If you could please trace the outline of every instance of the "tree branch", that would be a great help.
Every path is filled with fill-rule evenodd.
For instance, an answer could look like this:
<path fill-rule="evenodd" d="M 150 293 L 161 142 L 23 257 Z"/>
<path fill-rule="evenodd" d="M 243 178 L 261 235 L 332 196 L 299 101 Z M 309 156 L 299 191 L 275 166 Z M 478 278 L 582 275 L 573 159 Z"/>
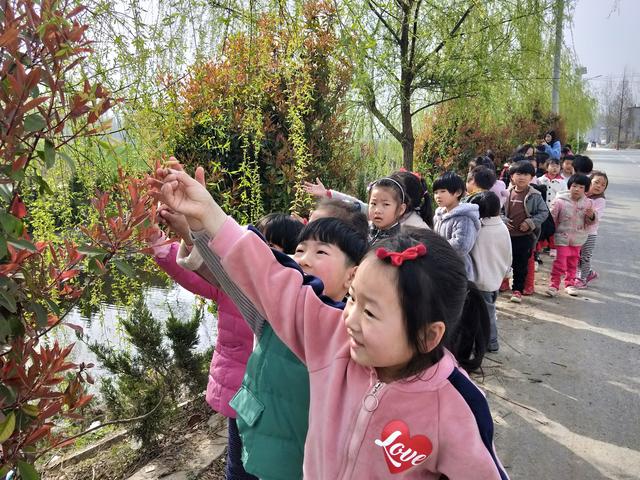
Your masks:
<path fill-rule="evenodd" d="M 395 31 L 388 23 L 384 18 L 381 13 L 380 13 L 374 8 L 374 4 L 373 0 L 368 0 L 367 4 L 368 4 L 369 8 L 378 18 L 381 22 L 394 38 L 395 42 L 400 45 L 400 39 Z"/>
<path fill-rule="evenodd" d="M 471 3 L 467 9 L 459 19 L 450 32 L 447 38 L 443 39 L 433 51 L 425 57 L 425 59 L 417 65 L 416 70 L 417 71 L 421 70 L 424 66 L 429 58 L 434 55 L 438 53 L 444 46 L 446 42 L 455 36 L 457 32 L 461 27 L 463 23 L 471 12 L 474 7 L 475 7 L 475 3 Z"/>
<path fill-rule="evenodd" d="M 34 460 L 36 460 L 63 443 L 71 441 L 81 437 L 99 429 L 112 425 L 124 424 L 131 423 L 145 419 L 154 413 L 160 406 L 163 402 L 166 396 L 166 392 L 164 392 L 158 403 L 148 412 L 142 415 L 135 417 L 125 419 L 115 420 L 103 423 L 95 427 L 86 430 L 80 433 L 57 442 L 41 452 L 38 452 Z"/>
<path fill-rule="evenodd" d="M 442 103 L 445 103 L 449 101 L 461 98 L 466 98 L 471 97 L 474 95 L 469 93 L 470 94 L 459 94 L 454 96 L 443 98 L 437 101 L 431 102 L 422 106 L 416 110 L 411 113 L 412 116 L 427 108 L 438 105 Z"/>
<path fill-rule="evenodd" d="M 378 108 L 376 104 L 375 95 L 371 89 L 370 95 L 365 100 L 365 104 L 367 108 L 374 116 L 393 136 L 397 140 L 402 144 L 402 134 Z"/>

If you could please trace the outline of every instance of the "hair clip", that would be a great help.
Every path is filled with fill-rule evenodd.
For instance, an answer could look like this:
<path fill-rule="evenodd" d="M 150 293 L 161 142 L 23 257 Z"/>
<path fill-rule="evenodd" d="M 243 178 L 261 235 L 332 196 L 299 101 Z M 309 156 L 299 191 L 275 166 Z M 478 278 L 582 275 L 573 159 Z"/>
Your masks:
<path fill-rule="evenodd" d="M 376 250 L 376 254 L 379 259 L 383 260 L 390 257 L 390 263 L 395 266 L 401 266 L 405 260 L 413 260 L 419 257 L 426 255 L 427 251 L 427 247 L 421 243 L 415 246 L 410 247 L 401 252 L 393 252 L 381 247 Z"/>

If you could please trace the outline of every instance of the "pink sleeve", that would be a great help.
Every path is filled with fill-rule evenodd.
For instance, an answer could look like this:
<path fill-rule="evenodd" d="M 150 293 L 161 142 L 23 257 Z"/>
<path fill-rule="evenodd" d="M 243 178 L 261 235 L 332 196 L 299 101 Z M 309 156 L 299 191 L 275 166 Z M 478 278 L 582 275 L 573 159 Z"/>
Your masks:
<path fill-rule="evenodd" d="M 553 219 L 555 225 L 557 226 L 560 213 L 561 209 L 561 202 L 556 199 L 555 198 L 551 205 L 550 212 Z"/>
<path fill-rule="evenodd" d="M 219 289 L 215 287 L 194 272 L 183 268 L 176 263 L 176 259 L 179 247 L 179 242 L 174 242 L 163 246 L 154 250 L 154 259 L 160 268 L 164 271 L 181 286 L 193 293 L 200 296 L 217 301 L 220 293 Z"/>
<path fill-rule="evenodd" d="M 347 334 L 341 320 L 342 310 L 323 301 L 309 284 L 305 284 L 303 276 L 299 270 L 283 265 L 277 260 L 269 247 L 254 233 L 239 226 L 230 216 L 208 246 L 219 257 L 223 266 L 233 281 L 264 316 L 281 340 L 312 370 L 328 365 L 340 348 L 347 344 Z"/>

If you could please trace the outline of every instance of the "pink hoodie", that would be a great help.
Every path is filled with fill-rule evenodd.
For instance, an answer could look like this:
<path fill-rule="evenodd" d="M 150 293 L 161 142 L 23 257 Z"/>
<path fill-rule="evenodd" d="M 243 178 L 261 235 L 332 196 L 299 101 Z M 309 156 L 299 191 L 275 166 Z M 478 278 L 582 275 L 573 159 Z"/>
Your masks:
<path fill-rule="evenodd" d="M 351 360 L 346 330 L 342 321 L 342 311 L 323 302 L 309 286 L 302 286 L 303 279 L 298 271 L 282 266 L 274 257 L 268 246 L 253 233 L 241 228 L 233 219 L 229 218 L 208 246 L 217 255 L 230 276 L 264 315 L 283 342 L 306 364 L 309 371 L 311 394 L 308 435 L 305 446 L 304 477 L 311 479 L 365 479 L 388 478 L 390 473 L 403 473 L 402 479 L 438 479 L 442 473 L 451 479 L 495 480 L 508 478 L 493 450 L 493 424 L 486 399 L 482 393 L 457 366 L 455 359 L 447 352 L 439 362 L 411 380 L 386 384 L 378 381 L 375 369 L 363 367 Z M 204 258 L 211 254 L 204 236 L 196 235 L 196 245 Z"/>
<path fill-rule="evenodd" d="M 210 365 L 209 376 L 206 393 L 206 400 L 213 410 L 227 417 L 236 418 L 236 411 L 229 406 L 229 402 L 239 389 L 246 369 L 246 365 L 253 348 L 253 334 L 232 300 L 221 290 L 210 284 L 195 273 L 179 266 L 176 261 L 179 245 L 177 242 L 154 248 L 155 261 L 173 280 L 194 294 L 210 299 L 216 302 L 218 306 L 218 333 L 214 352 Z"/>

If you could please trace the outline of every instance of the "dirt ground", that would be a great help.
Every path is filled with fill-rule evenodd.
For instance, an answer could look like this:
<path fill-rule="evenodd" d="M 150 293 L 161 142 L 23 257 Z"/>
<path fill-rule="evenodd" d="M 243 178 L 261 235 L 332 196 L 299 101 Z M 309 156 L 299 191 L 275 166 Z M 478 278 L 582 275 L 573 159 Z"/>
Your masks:
<path fill-rule="evenodd" d="M 157 446 L 152 449 L 134 449 L 130 437 L 73 465 L 63 465 L 58 468 L 43 472 L 42 480 L 125 480 L 160 454 L 171 459 L 171 463 L 177 470 L 183 465 L 187 464 L 189 460 L 185 443 L 190 442 L 197 442 L 198 437 L 214 434 L 207 422 L 213 412 L 203 400 L 195 403 L 175 420 L 171 431 L 167 432 Z M 225 459 L 223 455 L 195 478 L 205 480 L 224 479 Z"/>

